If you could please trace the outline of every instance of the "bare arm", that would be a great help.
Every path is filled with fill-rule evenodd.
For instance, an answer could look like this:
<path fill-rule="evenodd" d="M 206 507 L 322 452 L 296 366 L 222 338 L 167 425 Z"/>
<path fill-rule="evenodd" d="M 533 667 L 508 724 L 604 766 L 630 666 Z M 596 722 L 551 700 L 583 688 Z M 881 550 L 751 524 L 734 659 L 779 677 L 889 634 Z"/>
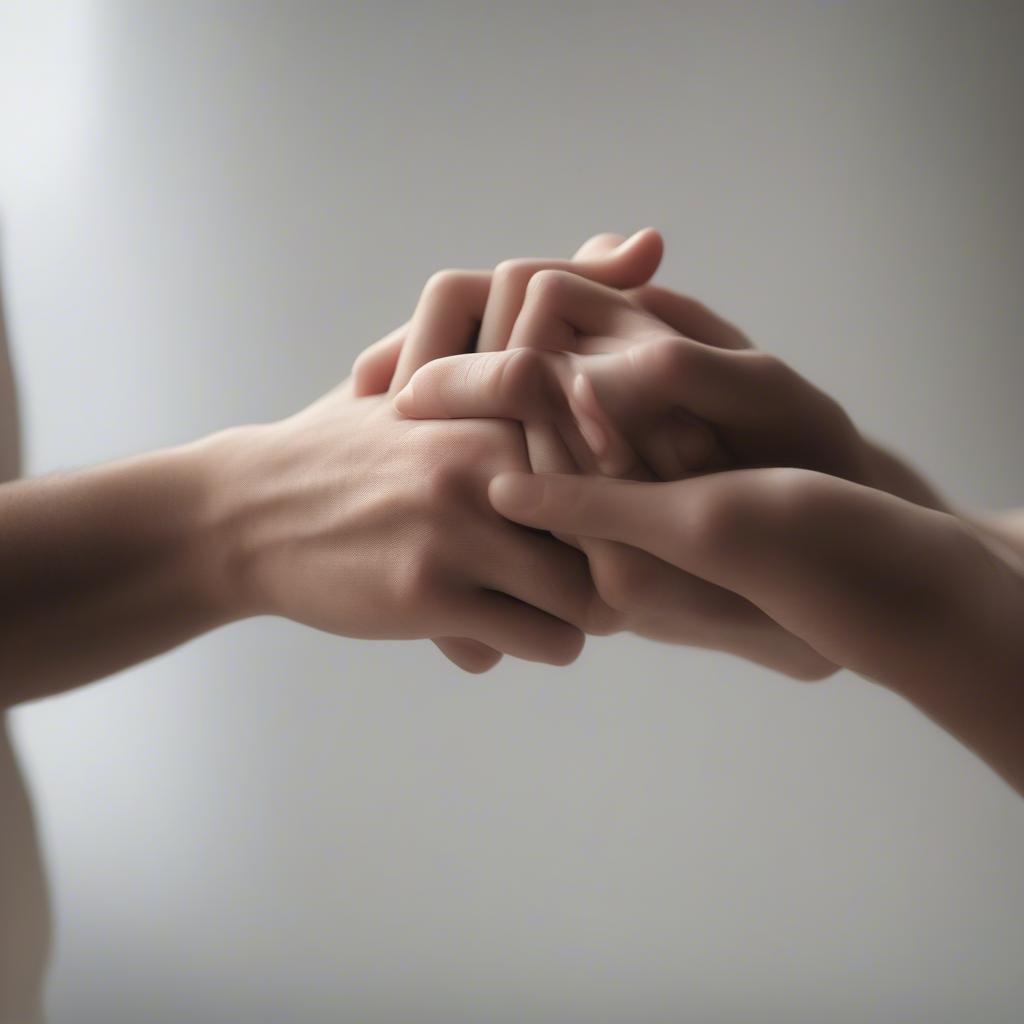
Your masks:
<path fill-rule="evenodd" d="M 0 694 L 7 705 L 101 677 L 175 646 L 234 617 L 220 587 L 225 547 L 209 508 L 210 442 L 155 453 L 92 470 L 0 485 Z"/>
<path fill-rule="evenodd" d="M 430 279 L 410 323 L 373 346 L 357 361 L 351 381 L 291 420 L 265 427 L 236 429 L 198 442 L 93 469 L 0 486 L 0 705 L 39 697 L 110 674 L 235 619 L 256 614 L 282 614 L 330 631 L 359 636 L 433 636 L 450 659 L 471 672 L 487 669 L 505 653 L 556 663 L 573 658 L 582 641 L 578 626 L 594 627 L 603 613 L 581 556 L 552 541 L 510 528 L 486 504 L 487 465 L 527 464 L 521 428 L 510 424 L 404 425 L 381 392 L 398 389 L 421 364 L 450 351 L 465 351 L 489 308 L 511 324 L 533 273 L 568 261 L 510 260 L 494 271 L 444 272 Z M 661 260 L 662 242 L 657 233 L 648 229 L 573 264 L 577 272 L 620 287 L 646 282 Z M 0 360 L 0 413 L 14 413 L 13 400 L 4 401 L 10 376 Z"/>
<path fill-rule="evenodd" d="M 672 483 L 641 483 L 589 477 L 505 477 L 493 483 L 490 494 L 497 509 L 523 524 L 631 545 L 707 582 L 743 596 L 831 662 L 851 669 L 901 694 L 973 750 L 1024 794 L 1024 572 L 1017 561 L 1003 559 L 961 519 L 849 481 L 805 470 L 757 469 L 729 471 Z"/>
<path fill-rule="evenodd" d="M 495 472 L 529 467 L 519 425 L 484 420 L 421 424 L 399 418 L 386 396 L 355 397 L 348 382 L 305 410 L 279 423 L 234 429 L 196 443 L 77 473 L 0 486 L 0 694 L 5 705 L 42 696 L 92 680 L 172 647 L 220 624 L 250 615 L 280 615 L 320 629 L 354 637 L 404 639 L 458 635 L 514 656 L 561 665 L 575 658 L 598 603 L 583 556 L 549 538 L 511 525 L 488 506 L 486 485 Z"/>

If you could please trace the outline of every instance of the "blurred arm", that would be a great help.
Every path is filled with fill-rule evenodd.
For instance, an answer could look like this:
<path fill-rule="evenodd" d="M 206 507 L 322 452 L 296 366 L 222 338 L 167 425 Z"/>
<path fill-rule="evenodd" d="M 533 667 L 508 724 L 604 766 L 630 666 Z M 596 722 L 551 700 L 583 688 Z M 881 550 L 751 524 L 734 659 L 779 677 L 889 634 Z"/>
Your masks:
<path fill-rule="evenodd" d="M 0 485 L 0 703 L 6 705 L 43 696 L 96 679 L 164 651 L 228 620 L 227 606 L 217 594 L 223 563 L 218 527 L 207 513 L 208 451 L 213 441 L 150 454 L 86 471 Z"/>

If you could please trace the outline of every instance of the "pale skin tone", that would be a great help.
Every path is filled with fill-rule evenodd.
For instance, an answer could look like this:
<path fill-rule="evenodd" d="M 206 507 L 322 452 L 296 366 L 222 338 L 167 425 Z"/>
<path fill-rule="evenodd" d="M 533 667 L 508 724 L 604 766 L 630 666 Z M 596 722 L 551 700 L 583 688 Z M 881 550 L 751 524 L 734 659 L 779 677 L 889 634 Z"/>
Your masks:
<path fill-rule="evenodd" d="M 514 525 L 490 508 L 486 487 L 495 474 L 531 467 L 521 426 L 492 420 L 423 424 L 397 414 L 388 395 L 375 393 L 375 361 L 404 349 L 404 360 L 432 358 L 453 314 L 469 330 L 472 317 L 451 300 L 453 283 L 460 294 L 468 277 L 481 318 L 490 300 L 517 311 L 529 276 L 539 268 L 568 266 L 566 261 L 526 260 L 503 265 L 492 285 L 490 272 L 448 273 L 430 279 L 411 323 L 385 339 L 359 360 L 351 378 L 308 408 L 279 423 L 236 428 L 190 444 L 87 470 L 0 485 L 0 700 L 8 706 L 101 678 L 228 622 L 255 615 L 280 615 L 332 633 L 369 638 L 436 638 L 449 658 L 472 672 L 489 668 L 503 653 L 560 666 L 577 657 L 586 631 L 602 631 L 607 610 L 596 594 L 583 555 L 548 536 Z M 645 282 L 661 257 L 661 238 L 649 231 L 618 250 L 572 264 L 575 271 L 616 287 Z"/>
<path fill-rule="evenodd" d="M 434 639 L 450 659 L 473 672 L 487 669 L 504 653 L 559 665 L 575 658 L 585 633 L 628 629 L 661 639 L 721 648 L 808 680 L 848 667 L 903 694 L 977 751 L 1018 788 L 1024 788 L 1023 652 L 1017 628 L 1024 612 L 1024 517 L 956 515 L 908 465 L 864 439 L 836 403 L 776 359 L 754 350 L 738 330 L 696 302 L 647 284 L 662 254 L 657 233 L 643 232 L 626 244 L 613 235 L 593 238 L 573 261 L 510 261 L 493 272 L 445 272 L 431 279 L 410 322 L 365 352 L 344 385 L 286 422 L 231 430 L 187 446 L 80 473 L 0 487 L 0 607 L 0 672 L 7 704 L 44 695 L 109 674 L 228 621 L 271 613 L 349 636 Z"/>
<path fill-rule="evenodd" d="M 493 506 L 512 520 L 577 542 L 588 555 L 597 590 L 620 617 L 619 626 L 668 640 L 718 647 L 808 679 L 822 678 L 838 667 L 848 668 L 903 695 L 980 755 L 1020 791 L 1024 786 L 1024 513 L 978 516 L 955 512 L 910 466 L 863 438 L 839 405 L 779 360 L 742 344 L 716 345 L 697 341 L 702 324 L 720 330 L 721 320 L 696 305 L 689 338 L 675 332 L 632 297 L 553 271 L 534 276 L 506 350 L 448 357 L 421 368 L 395 400 L 405 416 L 496 416 L 525 422 L 550 475 L 502 474 L 489 487 Z"/>

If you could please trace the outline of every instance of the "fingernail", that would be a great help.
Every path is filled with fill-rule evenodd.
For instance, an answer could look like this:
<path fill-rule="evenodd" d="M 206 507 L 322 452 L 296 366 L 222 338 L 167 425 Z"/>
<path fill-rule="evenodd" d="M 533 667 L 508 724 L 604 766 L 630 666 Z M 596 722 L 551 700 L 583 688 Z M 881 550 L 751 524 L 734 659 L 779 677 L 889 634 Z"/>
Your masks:
<path fill-rule="evenodd" d="M 537 508 L 542 501 L 544 490 L 543 482 L 534 475 L 523 473 L 506 473 L 498 476 L 492 480 L 489 490 L 489 496 L 492 506 L 502 514 L 513 516 L 527 513 Z"/>

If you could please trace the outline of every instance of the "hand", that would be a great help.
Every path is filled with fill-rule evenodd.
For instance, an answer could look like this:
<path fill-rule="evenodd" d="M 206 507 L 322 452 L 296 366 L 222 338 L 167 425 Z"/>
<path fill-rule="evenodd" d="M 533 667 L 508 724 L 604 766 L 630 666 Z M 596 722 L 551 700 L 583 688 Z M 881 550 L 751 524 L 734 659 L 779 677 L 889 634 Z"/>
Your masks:
<path fill-rule="evenodd" d="M 742 399 L 752 399 L 751 415 L 732 432 L 736 442 L 752 436 L 749 420 L 775 408 L 770 396 L 762 395 L 758 373 L 769 365 L 736 330 L 699 304 L 676 296 L 674 307 L 658 292 L 662 309 L 708 343 L 683 338 L 632 298 L 594 286 L 566 274 L 548 271 L 534 278 L 507 352 L 443 358 L 421 369 L 396 399 L 396 407 L 406 415 L 429 417 L 492 416 L 520 419 L 527 425 L 533 469 L 598 472 L 641 479 L 671 479 L 736 464 L 737 456 L 718 439 L 720 414 L 712 430 L 703 416 L 728 412 L 748 413 Z M 835 667 L 744 599 L 683 573 L 632 547 L 587 537 L 580 540 L 602 599 L 619 614 L 618 625 L 648 637 L 729 651 L 802 679 L 821 679 Z M 808 384 L 803 404 L 808 415 L 835 415 L 834 437 L 856 438 L 839 409 Z M 738 400 L 732 399 L 730 373 L 742 377 Z M 838 446 L 832 468 L 839 469 L 846 450 Z M 680 408 L 696 397 L 698 416 Z M 807 431 L 789 431 L 802 444 Z"/>
<path fill-rule="evenodd" d="M 444 270 L 432 276 L 424 288 L 411 321 L 364 351 L 355 361 L 352 376 L 355 395 L 363 396 L 384 393 L 395 394 L 419 367 L 438 357 L 474 350 L 478 342 L 504 347 L 532 276 L 542 270 L 572 267 L 575 273 L 619 289 L 646 283 L 656 271 L 664 251 L 661 236 L 652 229 L 643 229 L 627 239 L 616 235 L 599 235 L 587 241 L 572 261 L 524 258 L 504 261 L 492 271 Z M 436 645 L 457 665 L 471 671 L 483 671 L 497 663 L 501 654 L 464 638 L 435 638 Z"/>
<path fill-rule="evenodd" d="M 644 285 L 656 273 L 663 254 L 663 240 L 658 232 L 648 227 L 627 238 L 609 233 L 592 237 L 571 260 L 529 258 L 507 259 L 491 271 L 445 269 L 436 273 L 426 282 L 411 320 L 362 352 L 353 365 L 352 377 L 356 396 L 398 392 L 420 367 L 440 357 L 477 350 L 505 347 L 533 276 L 544 270 L 570 270 L 575 274 L 617 289 Z"/>
<path fill-rule="evenodd" d="M 356 398 L 347 383 L 289 420 L 263 427 L 242 428 L 218 437 L 213 445 L 219 498 L 212 517 L 230 526 L 230 604 L 244 614 L 279 614 L 327 631 L 358 637 L 403 638 L 456 635 L 529 660 L 565 664 L 577 656 L 597 602 L 584 557 L 552 539 L 510 524 L 491 510 L 486 497 L 487 482 L 501 470 L 529 469 L 521 430 L 517 424 L 483 421 L 421 423 L 399 418 L 386 396 Z"/>
<path fill-rule="evenodd" d="M 814 469 L 875 487 L 880 482 L 874 471 L 874 448 L 866 443 L 840 405 L 773 355 L 754 350 L 716 347 L 674 332 L 627 296 L 565 272 L 547 271 L 535 276 L 505 352 L 442 358 L 420 369 L 394 402 L 403 415 L 422 417 L 494 416 L 550 426 L 560 443 L 554 461 L 560 471 L 599 469 L 607 475 L 670 480 L 696 472 L 733 467 L 775 465 Z"/>
<path fill-rule="evenodd" d="M 636 547 L 693 578 L 747 600 L 829 662 L 846 667 L 901 693 L 976 751 L 1015 786 L 1024 792 L 1024 560 L 957 517 L 821 473 L 790 469 L 754 469 L 719 473 L 673 483 L 641 483 L 597 478 L 515 475 L 496 478 L 489 491 L 494 507 L 514 521 L 539 529 L 566 532 Z"/>
<path fill-rule="evenodd" d="M 941 500 L 915 474 L 862 437 L 839 405 L 776 358 L 741 345 L 742 336 L 698 304 L 677 300 L 691 332 L 718 345 L 681 336 L 631 298 L 563 273 L 549 271 L 535 277 L 506 352 L 441 359 L 420 370 L 395 402 L 401 413 L 414 416 L 493 416 L 523 419 L 530 439 L 543 430 L 542 443 L 529 446 L 534 470 L 599 472 L 642 480 L 670 480 L 729 467 L 777 465 L 812 469 L 884 489 L 919 503 L 941 508 Z M 732 651 L 801 678 L 820 678 L 830 667 L 744 601 L 722 595 L 627 546 L 582 539 L 601 597 L 623 615 L 623 624 L 643 635 Z"/>

